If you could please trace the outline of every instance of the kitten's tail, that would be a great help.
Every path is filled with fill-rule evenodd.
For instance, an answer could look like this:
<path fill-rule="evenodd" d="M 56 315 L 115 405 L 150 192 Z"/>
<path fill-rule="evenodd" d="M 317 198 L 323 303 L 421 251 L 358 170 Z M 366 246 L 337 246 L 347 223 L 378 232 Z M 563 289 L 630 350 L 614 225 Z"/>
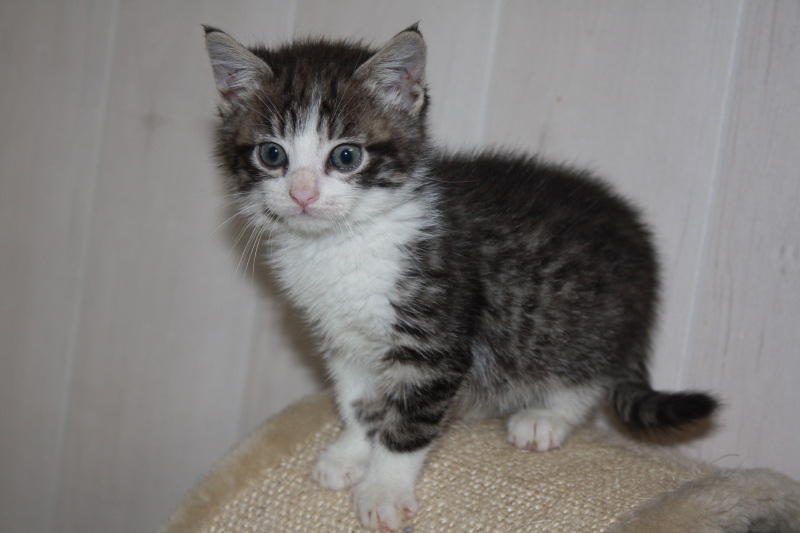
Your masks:
<path fill-rule="evenodd" d="M 716 399 L 704 393 L 693 392 L 666 393 L 653 390 L 647 383 L 627 381 L 617 383 L 610 392 L 610 402 L 612 407 L 625 424 L 631 427 L 643 429 L 675 428 L 689 422 L 709 417 L 719 405 Z"/>

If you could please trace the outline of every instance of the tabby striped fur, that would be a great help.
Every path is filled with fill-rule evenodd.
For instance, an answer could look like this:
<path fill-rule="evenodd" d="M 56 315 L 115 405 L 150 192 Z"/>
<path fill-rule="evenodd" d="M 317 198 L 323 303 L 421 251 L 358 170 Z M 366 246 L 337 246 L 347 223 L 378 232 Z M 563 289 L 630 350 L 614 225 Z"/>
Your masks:
<path fill-rule="evenodd" d="M 418 511 L 413 488 L 426 454 L 452 418 L 460 416 L 507 416 L 510 443 L 537 452 L 560 446 L 571 427 L 582 422 L 603 396 L 626 424 L 646 428 L 673 426 L 710 415 L 715 401 L 705 394 L 666 394 L 651 390 L 646 366 L 657 301 L 657 266 L 650 236 L 635 209 L 590 174 L 525 156 L 495 153 L 449 155 L 433 148 L 426 130 L 425 45 L 416 27 L 409 28 L 377 50 L 353 43 L 306 40 L 274 49 L 246 48 L 218 29 L 206 28 L 207 45 L 221 99 L 217 154 L 242 213 L 259 233 L 268 236 L 269 261 L 291 301 L 305 312 L 320 338 L 346 428 L 340 440 L 322 454 L 312 476 L 326 488 L 354 487 L 354 505 L 364 526 L 397 529 Z M 354 166 L 349 168 L 334 157 L 340 146 Z"/>

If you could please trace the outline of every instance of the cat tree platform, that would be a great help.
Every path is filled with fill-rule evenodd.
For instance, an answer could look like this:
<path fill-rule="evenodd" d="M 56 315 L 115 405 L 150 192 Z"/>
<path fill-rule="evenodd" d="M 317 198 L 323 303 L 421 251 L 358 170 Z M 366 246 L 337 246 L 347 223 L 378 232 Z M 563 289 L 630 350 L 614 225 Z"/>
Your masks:
<path fill-rule="evenodd" d="M 569 437 L 561 449 L 541 454 L 521 451 L 506 443 L 504 427 L 499 420 L 458 422 L 446 434 L 430 456 L 416 488 L 421 511 L 404 531 L 418 533 L 441 532 L 551 532 L 564 533 L 605 532 L 668 533 L 719 532 L 733 533 L 800 532 L 800 483 L 768 469 L 724 470 L 596 428 L 580 428 Z M 209 532 L 219 533 L 260 532 L 346 533 L 362 531 L 351 508 L 350 490 L 334 491 L 323 489 L 311 480 L 310 473 L 318 453 L 342 430 L 329 394 L 318 394 L 297 403 L 266 422 L 228 454 L 192 492 L 172 516 L 162 533 Z"/>

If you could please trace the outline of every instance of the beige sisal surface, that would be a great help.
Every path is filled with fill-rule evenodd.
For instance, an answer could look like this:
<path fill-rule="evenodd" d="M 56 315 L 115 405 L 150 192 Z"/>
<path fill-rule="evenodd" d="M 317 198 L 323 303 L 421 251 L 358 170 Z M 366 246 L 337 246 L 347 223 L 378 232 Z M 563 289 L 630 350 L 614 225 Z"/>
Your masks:
<path fill-rule="evenodd" d="M 692 462 L 596 429 L 581 429 L 572 434 L 560 450 L 539 454 L 517 450 L 506 443 L 501 421 L 469 421 L 452 426 L 431 456 L 418 483 L 417 496 L 422 509 L 410 526 L 414 532 L 602 532 L 650 498 L 713 471 L 711 466 Z M 331 491 L 320 488 L 309 477 L 317 454 L 336 437 L 341 428 L 327 397 L 317 395 L 271 420 L 230 455 L 177 513 L 165 531 L 249 532 L 342 532 L 361 531 L 351 508 L 349 491 Z"/>

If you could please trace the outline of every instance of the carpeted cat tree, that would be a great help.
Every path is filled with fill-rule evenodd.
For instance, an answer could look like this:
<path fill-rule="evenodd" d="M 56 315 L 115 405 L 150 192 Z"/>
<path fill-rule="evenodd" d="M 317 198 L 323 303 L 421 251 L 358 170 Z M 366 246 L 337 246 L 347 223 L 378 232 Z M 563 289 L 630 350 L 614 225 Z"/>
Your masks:
<path fill-rule="evenodd" d="M 768 469 L 723 470 L 595 428 L 577 429 L 559 450 L 541 454 L 521 451 L 507 444 L 501 420 L 458 422 L 448 431 L 430 457 L 416 488 L 421 512 L 404 531 L 417 533 L 440 532 L 521 532 L 752 533 L 800 532 L 800 483 Z M 232 451 L 214 469 L 209 476 L 196 487 L 166 525 L 162 533 L 210 532 L 264 532 L 343 533 L 362 531 L 350 505 L 350 492 L 324 490 L 311 480 L 310 472 L 318 452 L 335 439 L 341 427 L 330 396 L 322 394 L 307 398 L 267 421 Z"/>

